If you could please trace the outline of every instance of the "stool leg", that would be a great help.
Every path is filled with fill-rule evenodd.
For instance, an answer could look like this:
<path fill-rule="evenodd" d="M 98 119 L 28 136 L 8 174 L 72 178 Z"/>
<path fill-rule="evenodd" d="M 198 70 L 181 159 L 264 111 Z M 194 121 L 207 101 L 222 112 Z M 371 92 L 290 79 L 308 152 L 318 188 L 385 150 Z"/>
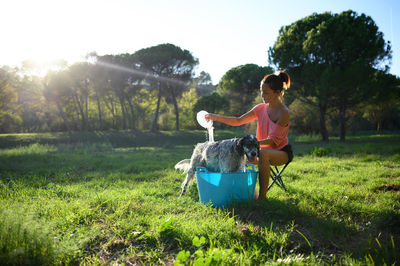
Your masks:
<path fill-rule="evenodd" d="M 277 185 L 286 191 L 287 191 L 286 186 L 285 186 L 283 181 L 281 177 L 282 174 L 285 169 L 289 163 L 287 163 L 287 164 L 283 166 L 281 170 L 279 170 L 277 166 L 273 166 L 275 167 L 275 171 L 272 167 L 270 167 L 271 173 L 272 182 L 271 183 L 268 187 L 268 191 L 272 186 L 272 185 L 276 183 Z"/>
<path fill-rule="evenodd" d="M 271 166 L 270 168 L 270 174 L 271 172 L 270 177 L 272 180 L 273 181 L 269 184 L 268 189 L 269 191 L 270 189 L 276 181 L 276 174 L 273 168 Z"/>

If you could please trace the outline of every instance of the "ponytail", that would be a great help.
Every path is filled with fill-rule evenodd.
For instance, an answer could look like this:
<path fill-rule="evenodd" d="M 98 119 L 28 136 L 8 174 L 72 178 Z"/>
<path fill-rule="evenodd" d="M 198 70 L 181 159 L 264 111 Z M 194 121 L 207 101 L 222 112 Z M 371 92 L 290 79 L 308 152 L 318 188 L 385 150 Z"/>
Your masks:
<path fill-rule="evenodd" d="M 266 84 L 267 85 L 274 91 L 279 91 L 283 97 L 283 95 L 285 90 L 287 90 L 290 86 L 290 76 L 284 71 L 286 70 L 282 70 L 277 73 L 279 74 L 270 74 L 264 77 L 262 81 L 262 84 Z"/>
<path fill-rule="evenodd" d="M 279 71 L 279 74 L 278 75 L 282 81 L 283 85 L 283 89 L 287 90 L 290 86 L 290 78 L 288 74 L 283 70 L 284 71 Z"/>

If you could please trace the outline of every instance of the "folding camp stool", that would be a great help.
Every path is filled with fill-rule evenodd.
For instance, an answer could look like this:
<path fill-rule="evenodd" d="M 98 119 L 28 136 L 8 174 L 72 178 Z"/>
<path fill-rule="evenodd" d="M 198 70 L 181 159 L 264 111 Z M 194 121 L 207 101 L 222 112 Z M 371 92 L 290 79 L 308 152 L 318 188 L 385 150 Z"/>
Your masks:
<path fill-rule="evenodd" d="M 286 191 L 288 191 L 287 190 L 282 179 L 282 174 L 290 162 L 288 162 L 279 170 L 277 166 L 271 166 L 270 168 L 271 172 L 270 176 L 272 179 L 272 181 L 268 187 L 268 191 L 276 182 L 277 185 Z"/>

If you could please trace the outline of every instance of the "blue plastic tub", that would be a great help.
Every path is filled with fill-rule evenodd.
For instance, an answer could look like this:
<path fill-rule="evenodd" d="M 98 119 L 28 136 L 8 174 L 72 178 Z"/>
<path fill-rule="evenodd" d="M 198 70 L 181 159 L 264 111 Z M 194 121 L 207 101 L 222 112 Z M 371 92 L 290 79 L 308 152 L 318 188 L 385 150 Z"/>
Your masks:
<path fill-rule="evenodd" d="M 213 207 L 227 207 L 233 202 L 241 202 L 250 200 L 254 198 L 254 191 L 257 180 L 258 172 L 254 170 L 254 165 L 251 169 L 246 169 L 246 172 L 224 173 L 209 172 L 205 167 L 196 167 L 196 173 L 197 185 L 199 194 L 200 202 L 206 205 L 211 203 Z"/>

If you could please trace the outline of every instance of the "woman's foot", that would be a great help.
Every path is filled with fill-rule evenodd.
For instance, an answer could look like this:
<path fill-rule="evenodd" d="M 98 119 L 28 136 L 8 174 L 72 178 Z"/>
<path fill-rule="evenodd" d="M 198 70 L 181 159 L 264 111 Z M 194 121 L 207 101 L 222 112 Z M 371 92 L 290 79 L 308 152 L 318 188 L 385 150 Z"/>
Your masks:
<path fill-rule="evenodd" d="M 266 196 L 263 196 L 259 195 L 257 200 L 260 201 L 266 199 Z"/>
<path fill-rule="evenodd" d="M 255 189 L 254 194 L 254 200 L 257 200 L 258 201 L 266 199 L 266 195 L 260 195 L 258 189 Z"/>
<path fill-rule="evenodd" d="M 255 189 L 254 194 L 254 200 L 258 200 L 259 194 L 258 193 L 258 189 Z"/>

